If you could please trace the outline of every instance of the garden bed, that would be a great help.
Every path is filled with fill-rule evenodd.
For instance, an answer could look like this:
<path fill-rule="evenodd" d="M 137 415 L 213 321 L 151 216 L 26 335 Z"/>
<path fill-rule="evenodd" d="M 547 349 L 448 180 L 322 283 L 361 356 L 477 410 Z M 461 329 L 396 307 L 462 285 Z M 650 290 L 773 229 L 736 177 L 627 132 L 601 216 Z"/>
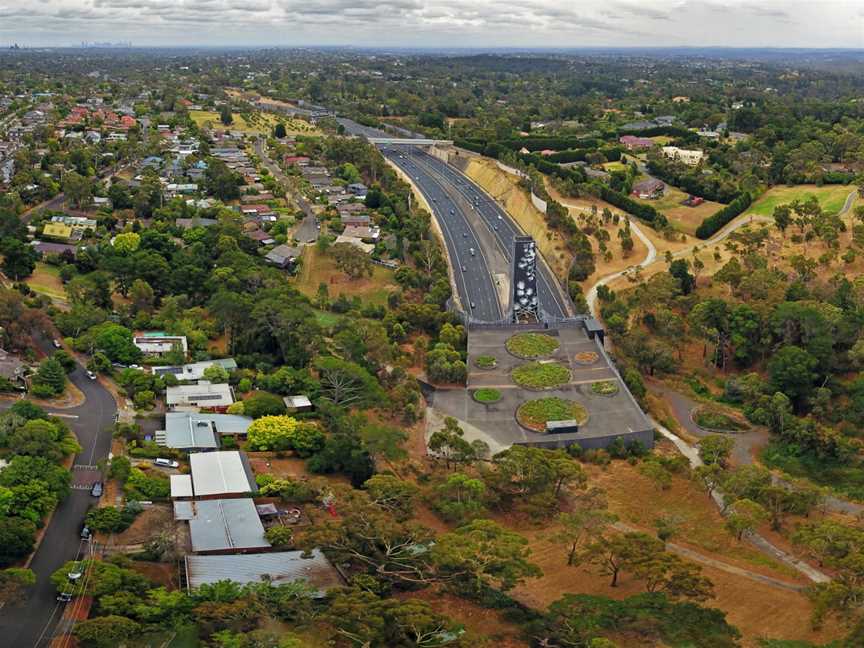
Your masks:
<path fill-rule="evenodd" d="M 600 381 L 592 383 L 590 387 L 592 394 L 603 396 L 612 396 L 618 393 L 619 389 L 617 381 L 611 380 L 607 380 L 605 381 Z"/>
<path fill-rule="evenodd" d="M 698 407 L 691 412 L 691 420 L 698 426 L 706 431 L 727 432 L 742 432 L 750 429 L 746 423 L 734 417 L 719 411 L 705 407 Z"/>
<path fill-rule="evenodd" d="M 482 388 L 475 390 L 472 394 L 472 398 L 477 402 L 484 404 L 489 404 L 497 402 L 501 399 L 502 396 L 499 390 L 492 388 Z"/>
<path fill-rule="evenodd" d="M 535 359 L 551 355 L 559 348 L 560 344 L 556 338 L 542 333 L 519 333 L 509 338 L 506 343 L 506 349 L 513 355 L 525 359 Z"/>
<path fill-rule="evenodd" d="M 585 407 L 577 402 L 556 397 L 551 397 L 527 401 L 518 408 L 516 414 L 517 422 L 524 427 L 535 432 L 546 433 L 546 423 L 550 421 L 573 420 L 579 425 L 583 425 L 588 419 L 588 413 Z"/>
<path fill-rule="evenodd" d="M 596 363 L 599 359 L 599 355 L 595 352 L 591 351 L 589 352 L 581 352 L 574 355 L 574 360 L 577 364 L 584 365 L 590 365 Z"/>
<path fill-rule="evenodd" d="M 517 367 L 511 373 L 514 382 L 521 387 L 532 390 L 554 389 L 568 383 L 571 377 L 570 370 L 563 364 L 555 362 L 538 362 L 534 361 Z"/>
<path fill-rule="evenodd" d="M 474 362 L 475 366 L 481 369 L 494 369 L 497 365 L 497 360 L 494 356 L 490 355 L 480 355 L 475 358 Z"/>

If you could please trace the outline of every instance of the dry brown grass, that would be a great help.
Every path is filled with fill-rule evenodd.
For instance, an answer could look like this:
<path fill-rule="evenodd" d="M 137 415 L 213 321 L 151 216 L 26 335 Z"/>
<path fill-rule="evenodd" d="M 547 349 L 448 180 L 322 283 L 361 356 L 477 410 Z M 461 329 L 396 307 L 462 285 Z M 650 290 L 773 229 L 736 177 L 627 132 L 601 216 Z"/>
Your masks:
<path fill-rule="evenodd" d="M 565 277 L 573 256 L 565 247 L 560 235 L 548 227 L 541 212 L 534 207 L 526 190 L 519 186 L 517 178 L 500 170 L 493 161 L 482 158 L 472 157 L 468 161 L 465 173 L 505 207 L 507 211 L 527 234 L 533 237 L 539 246 L 544 258 L 558 277 Z"/>
<path fill-rule="evenodd" d="M 315 245 L 305 246 L 302 258 L 301 270 L 295 281 L 297 289 L 309 297 L 314 298 L 321 283 L 327 284 L 331 300 L 343 294 L 350 298 L 356 296 L 360 297 L 364 303 L 379 304 L 386 304 L 389 293 L 399 289 L 393 278 L 393 271 L 374 264 L 372 277 L 353 279 L 337 268 L 336 263 L 331 255 L 319 251 Z"/>

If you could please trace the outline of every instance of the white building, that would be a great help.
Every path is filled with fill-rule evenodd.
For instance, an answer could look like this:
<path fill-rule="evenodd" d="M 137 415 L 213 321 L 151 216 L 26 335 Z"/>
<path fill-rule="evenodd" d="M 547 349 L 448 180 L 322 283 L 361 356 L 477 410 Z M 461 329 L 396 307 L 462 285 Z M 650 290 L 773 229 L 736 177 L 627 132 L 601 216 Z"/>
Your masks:
<path fill-rule="evenodd" d="M 704 157 L 704 152 L 700 150 L 693 150 L 683 149 L 673 146 L 664 146 L 662 149 L 663 155 L 670 159 L 676 160 L 688 165 L 693 166 L 697 165 Z"/>

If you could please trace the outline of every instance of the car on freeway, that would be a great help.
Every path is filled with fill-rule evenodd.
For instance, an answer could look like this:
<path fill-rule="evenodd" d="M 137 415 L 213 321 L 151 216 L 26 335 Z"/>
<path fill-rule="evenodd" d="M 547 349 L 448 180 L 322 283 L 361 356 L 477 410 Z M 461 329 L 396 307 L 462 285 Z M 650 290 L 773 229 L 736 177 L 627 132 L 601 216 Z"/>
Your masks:
<path fill-rule="evenodd" d="M 463 238 L 467 238 L 468 234 L 467 232 L 463 232 L 462 234 Z"/>
<path fill-rule="evenodd" d="M 475 256 L 475 250 L 472 246 L 470 249 L 469 247 L 469 253 L 472 255 L 470 256 Z"/>
<path fill-rule="evenodd" d="M 466 266 L 464 265 L 461 266 L 461 271 L 464 272 L 468 271 L 467 270 Z"/>
<path fill-rule="evenodd" d="M 474 302 L 470 302 L 470 306 L 472 310 L 475 309 L 475 304 Z"/>
<path fill-rule="evenodd" d="M 102 496 L 104 488 L 102 482 L 98 481 L 99 482 L 95 482 L 91 488 L 91 495 L 98 498 Z"/>
<path fill-rule="evenodd" d="M 455 214 L 455 209 L 450 208 L 452 209 L 450 209 L 450 214 L 453 215 Z"/>
<path fill-rule="evenodd" d="M 177 468 L 179 467 L 179 462 L 165 458 L 156 458 L 153 462 L 154 465 L 162 467 Z"/>

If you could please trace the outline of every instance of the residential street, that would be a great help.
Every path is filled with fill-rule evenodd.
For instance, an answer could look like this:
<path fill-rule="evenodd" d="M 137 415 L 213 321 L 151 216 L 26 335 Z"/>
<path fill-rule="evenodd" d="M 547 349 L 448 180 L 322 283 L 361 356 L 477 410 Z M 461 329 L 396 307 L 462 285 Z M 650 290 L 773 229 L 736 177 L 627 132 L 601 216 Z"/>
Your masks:
<path fill-rule="evenodd" d="M 0 645 L 18 648 L 28 648 L 49 645 L 56 624 L 62 615 L 64 604 L 57 602 L 55 589 L 49 580 L 51 574 L 66 562 L 87 553 L 89 544 L 80 540 L 80 532 L 86 511 L 97 502 L 86 488 L 74 488 L 76 481 L 85 484 L 96 479 L 93 468 L 98 460 L 108 456 L 111 443 L 111 429 L 117 409 L 113 395 L 98 382 L 87 378 L 84 368 L 79 365 L 68 377 L 86 397 L 85 403 L 77 407 L 57 411 L 74 431 L 83 450 L 75 459 L 75 465 L 84 467 L 73 470 L 73 486 L 69 496 L 60 503 L 49 523 L 47 530 L 30 566 L 37 576 L 37 582 L 21 605 L 7 605 L 0 612 Z M 50 339 L 44 338 L 37 342 L 45 353 L 53 352 Z"/>
<path fill-rule="evenodd" d="M 318 221 L 309 203 L 300 195 L 291 195 L 304 213 L 306 217 L 298 224 L 293 236 L 302 244 L 314 243 L 317 239 L 319 234 Z M 290 186 L 289 180 L 279 167 L 268 155 L 263 141 L 260 139 L 255 142 L 255 152 L 272 175 L 287 188 Z"/>

